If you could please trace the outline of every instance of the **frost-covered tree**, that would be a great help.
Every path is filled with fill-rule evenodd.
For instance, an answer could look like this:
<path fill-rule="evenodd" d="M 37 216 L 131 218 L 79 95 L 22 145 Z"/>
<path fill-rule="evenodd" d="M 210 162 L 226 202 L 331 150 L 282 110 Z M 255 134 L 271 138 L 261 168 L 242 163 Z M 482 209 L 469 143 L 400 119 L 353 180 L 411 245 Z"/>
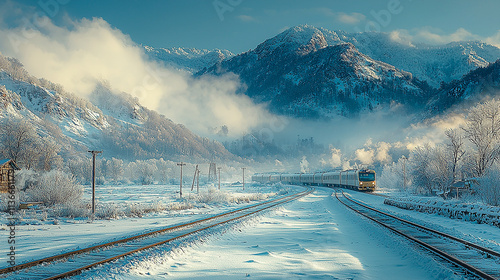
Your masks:
<path fill-rule="evenodd" d="M 38 155 L 39 137 L 36 133 L 35 129 L 29 122 L 19 119 L 4 119 L 0 124 L 0 146 L 4 157 L 14 160 L 17 164 L 28 169 L 34 167 L 38 159 Z"/>
<path fill-rule="evenodd" d="M 77 158 L 72 158 L 67 160 L 66 165 L 67 163 L 67 167 L 76 180 L 82 184 L 90 184 L 91 179 L 91 175 L 92 169 L 91 160 L 86 158 L 80 157 L 75 157 Z"/>
<path fill-rule="evenodd" d="M 52 170 L 54 168 L 58 168 L 62 166 L 63 161 L 62 157 L 57 154 L 61 151 L 61 147 L 53 140 L 47 137 L 42 139 L 41 140 L 41 144 L 38 149 L 39 160 L 39 164 L 38 168 L 39 170 L 48 171 Z"/>
<path fill-rule="evenodd" d="M 444 145 L 440 145 L 433 147 L 427 144 L 416 148 L 411 154 L 410 159 L 410 173 L 413 179 L 416 192 L 430 194 L 438 191 L 445 196 L 449 192 L 450 188 L 454 181 L 453 166 L 453 160 L 448 149 Z"/>
<path fill-rule="evenodd" d="M 62 204 L 70 205 L 80 200 L 83 194 L 83 186 L 79 185 L 72 176 L 58 170 L 53 170 L 51 171 L 40 175 L 37 181 L 29 187 L 27 191 L 31 199 L 35 201 L 40 201 L 47 205 Z"/>
<path fill-rule="evenodd" d="M 466 138 L 475 146 L 473 172 L 475 177 L 481 177 L 489 167 L 491 167 L 500 155 L 500 101 L 494 100 L 479 104 L 469 110 L 465 127 L 463 128 Z"/>
<path fill-rule="evenodd" d="M 480 184 L 478 192 L 480 196 L 484 203 L 495 206 L 500 206 L 500 163 L 495 163 L 486 171 L 484 176 L 479 180 Z"/>
<path fill-rule="evenodd" d="M 115 182 L 116 182 L 120 181 L 123 177 L 124 171 L 124 164 L 123 160 L 114 158 L 110 158 L 112 159 L 106 161 L 105 164 L 106 176 Z"/>
<path fill-rule="evenodd" d="M 411 177 L 407 167 L 408 161 L 405 157 L 401 157 L 398 161 L 391 164 L 386 164 L 383 168 L 382 173 L 378 180 L 377 184 L 382 188 L 405 191 L 408 190 L 411 185 Z"/>
<path fill-rule="evenodd" d="M 128 168 L 127 169 L 131 171 L 131 174 L 135 174 L 135 178 L 137 182 L 144 185 L 148 185 L 153 183 L 154 181 L 155 174 L 157 171 L 157 167 L 154 161 L 155 160 L 149 160 L 145 161 L 138 161 L 134 163 L 129 164 Z"/>
<path fill-rule="evenodd" d="M 453 183 L 454 177 L 451 157 L 446 148 L 441 145 L 439 145 L 431 149 L 429 164 L 427 172 L 430 179 L 435 189 L 439 190 L 441 194 L 445 197 L 450 190 L 450 188 Z"/>
<path fill-rule="evenodd" d="M 457 179 L 457 176 L 463 164 L 464 156 L 466 152 L 465 150 L 464 137 L 459 130 L 455 129 L 449 129 L 444 132 L 449 141 L 447 148 L 450 154 L 450 160 L 451 160 L 450 164 L 452 176 L 452 180 L 454 183 Z"/>
<path fill-rule="evenodd" d="M 414 149 L 410 155 L 410 161 L 409 159 L 410 167 L 410 173 L 414 181 L 415 189 L 418 193 L 424 193 L 431 194 L 433 187 L 431 175 L 429 174 L 430 160 L 432 152 L 431 148 L 428 144 L 423 146 L 420 146 Z"/>

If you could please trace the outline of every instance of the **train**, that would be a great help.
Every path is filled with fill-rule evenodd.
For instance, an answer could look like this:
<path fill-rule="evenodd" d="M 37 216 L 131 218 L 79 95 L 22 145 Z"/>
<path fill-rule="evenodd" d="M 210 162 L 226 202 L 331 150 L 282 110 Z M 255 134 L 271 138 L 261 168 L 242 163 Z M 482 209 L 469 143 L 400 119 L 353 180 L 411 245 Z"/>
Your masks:
<path fill-rule="evenodd" d="M 351 169 L 349 170 L 342 170 L 322 172 L 286 174 L 282 173 L 260 173 L 252 175 L 252 181 L 263 183 L 275 183 L 279 182 L 291 184 L 314 185 L 332 187 L 341 187 L 355 190 L 373 192 L 376 188 L 376 174 L 374 170 L 366 169 Z"/>

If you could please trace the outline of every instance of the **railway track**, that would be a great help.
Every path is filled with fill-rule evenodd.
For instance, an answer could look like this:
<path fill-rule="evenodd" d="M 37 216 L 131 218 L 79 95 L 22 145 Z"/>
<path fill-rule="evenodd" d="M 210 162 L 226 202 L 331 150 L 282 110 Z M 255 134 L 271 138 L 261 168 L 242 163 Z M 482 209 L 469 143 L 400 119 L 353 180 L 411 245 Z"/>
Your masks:
<path fill-rule="evenodd" d="M 427 227 L 422 226 L 376 209 L 356 201 L 345 195 L 343 191 L 335 190 L 335 196 L 340 202 L 352 210 L 389 229 L 411 240 L 427 250 L 432 252 L 441 260 L 451 265 L 452 270 L 456 273 L 472 279 L 500 279 L 500 253 Z M 339 192 L 343 194 L 339 198 Z"/>
<path fill-rule="evenodd" d="M 309 187 L 302 192 L 270 200 L 210 217 L 179 225 L 173 226 L 143 234 L 107 243 L 46 258 L 6 268 L 0 269 L 0 278 L 19 279 L 59 279 L 72 276 L 79 274 L 83 271 L 102 264 L 142 251 L 174 241 L 219 226 L 230 223 L 243 218 L 263 211 L 270 208 L 299 198 L 310 194 L 314 189 Z"/>

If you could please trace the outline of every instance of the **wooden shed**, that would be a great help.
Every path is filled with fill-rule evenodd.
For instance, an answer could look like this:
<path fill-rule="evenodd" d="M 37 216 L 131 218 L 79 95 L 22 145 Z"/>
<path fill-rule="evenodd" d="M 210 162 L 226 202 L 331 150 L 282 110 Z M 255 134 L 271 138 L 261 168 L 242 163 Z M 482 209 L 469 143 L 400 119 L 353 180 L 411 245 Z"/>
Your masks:
<path fill-rule="evenodd" d="M 0 193 L 4 193 L 8 192 L 8 187 L 15 184 L 15 171 L 20 169 L 13 160 L 7 159 L 3 159 L 5 160 L 0 160 Z"/>

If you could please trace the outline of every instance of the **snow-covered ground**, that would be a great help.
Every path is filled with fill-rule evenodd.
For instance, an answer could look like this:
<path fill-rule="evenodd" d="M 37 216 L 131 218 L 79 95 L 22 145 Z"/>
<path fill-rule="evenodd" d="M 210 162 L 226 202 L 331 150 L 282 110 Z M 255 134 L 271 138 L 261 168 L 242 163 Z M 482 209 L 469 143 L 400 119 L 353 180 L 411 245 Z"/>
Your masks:
<path fill-rule="evenodd" d="M 75 279 L 228 279 L 254 278 L 259 279 L 460 279 L 415 246 L 400 237 L 354 213 L 339 203 L 332 194 L 333 189 L 318 187 L 313 194 L 233 225 L 214 229 L 210 233 L 193 236 L 175 246 L 156 248 L 83 273 Z M 186 188 L 185 195 L 189 200 L 179 200 L 173 192 L 169 195 L 159 195 L 177 186 L 118 186 L 108 186 L 100 189 L 100 200 L 112 202 L 118 206 L 131 203 L 173 205 L 192 203 L 191 208 L 180 210 L 172 208 L 140 217 L 125 217 L 109 220 L 98 220 L 88 224 L 86 220 L 62 219 L 55 225 L 50 219 L 34 224 L 20 226 L 15 236 L 20 245 L 15 249 L 19 262 L 101 242 L 199 218 L 241 206 L 244 200 L 238 199 L 247 196 L 261 199 L 304 189 L 296 186 L 263 186 L 250 183 L 243 192 L 240 184 L 230 185 L 224 184 L 222 192 L 210 191 L 217 197 L 203 202 Z M 409 219 L 414 220 L 499 251 L 500 229 L 496 227 L 401 209 L 383 204 L 384 198 L 354 191 L 346 191 L 354 198 Z M 210 194 L 206 185 L 200 193 Z M 5 245 L 1 254 L 5 255 Z M 136 188 L 143 189 L 139 193 Z"/>
<path fill-rule="evenodd" d="M 265 187 L 258 184 L 247 184 L 244 191 L 241 184 L 222 184 L 220 191 L 212 184 L 200 186 L 200 193 L 196 195 L 196 187 L 191 191 L 191 185 L 183 187 L 183 199 L 179 199 L 179 185 L 150 185 L 146 186 L 128 185 L 108 185 L 96 187 L 97 209 L 104 208 L 117 214 L 117 218 L 111 219 L 97 219 L 92 221 L 87 218 L 64 218 L 51 216 L 52 210 L 21 210 L 19 214 L 21 218 L 16 224 L 15 233 L 15 245 L 16 264 L 22 263 L 73 250 L 107 242 L 206 217 L 255 203 L 262 200 L 301 190 L 280 185 L 273 187 Z M 8 225 L 8 213 L 2 212 L 0 218 L 0 238 L 4 240 L 4 246 L 0 246 L 0 254 L 5 257 L 9 250 L 8 238 L 10 231 Z M 90 200 L 91 196 L 90 189 L 87 185 L 84 200 Z M 0 269 L 10 265 L 6 262 L 0 262 Z M 157 213 L 151 209 L 159 210 Z"/>
<path fill-rule="evenodd" d="M 107 279 L 111 277 L 118 279 L 237 279 L 247 278 L 262 279 L 454 279 L 453 275 L 425 254 L 417 252 L 406 241 L 367 221 L 338 203 L 332 195 L 332 189 L 318 188 L 315 193 L 285 205 L 265 215 L 253 219 L 223 235 L 217 235 L 191 246 L 163 254 L 155 252 L 143 261 L 127 265 L 109 274 L 109 264 L 81 275 L 76 279 Z"/>

